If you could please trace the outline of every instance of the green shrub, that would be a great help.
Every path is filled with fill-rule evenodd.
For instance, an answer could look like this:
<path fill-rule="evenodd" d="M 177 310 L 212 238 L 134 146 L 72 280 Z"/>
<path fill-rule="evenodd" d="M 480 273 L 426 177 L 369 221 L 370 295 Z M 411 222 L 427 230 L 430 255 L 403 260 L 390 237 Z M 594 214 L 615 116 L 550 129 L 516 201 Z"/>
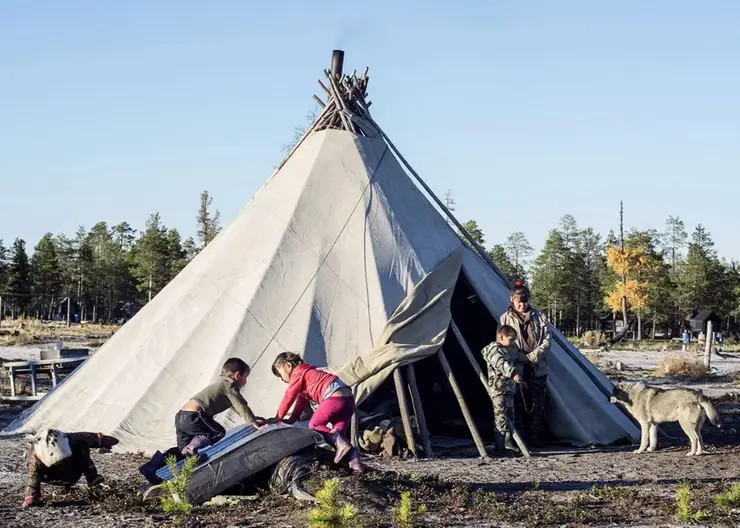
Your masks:
<path fill-rule="evenodd" d="M 401 494 L 401 499 L 400 504 L 396 507 L 392 508 L 392 517 L 393 523 L 396 528 L 415 528 L 418 518 L 418 517 L 426 512 L 426 506 L 422 505 L 415 509 L 412 505 L 411 494 L 408 490 Z"/>
<path fill-rule="evenodd" d="M 721 494 L 714 498 L 715 505 L 720 509 L 729 510 L 740 507 L 740 482 L 735 482 L 727 493 Z"/>
<path fill-rule="evenodd" d="M 706 519 L 709 515 L 705 510 L 699 510 L 692 512 L 691 504 L 690 489 L 688 484 L 682 484 L 677 489 L 677 494 L 676 498 L 677 506 L 677 516 L 679 520 L 683 522 L 698 521 Z"/>
<path fill-rule="evenodd" d="M 316 493 L 316 500 L 318 504 L 318 508 L 311 509 L 308 514 L 309 528 L 349 528 L 354 526 L 357 513 L 356 508 L 350 504 L 340 506 L 338 502 L 339 490 L 339 481 L 336 477 L 325 481 L 323 489 Z"/>
<path fill-rule="evenodd" d="M 180 515 L 188 515 L 194 506 L 189 501 L 187 495 L 187 488 L 193 472 L 197 464 L 197 456 L 192 456 L 188 457 L 183 465 L 182 470 L 178 470 L 177 465 L 177 460 L 173 455 L 166 458 L 166 464 L 174 478 L 163 482 L 162 486 L 169 495 L 162 497 L 161 502 L 162 507 L 165 512 Z"/>

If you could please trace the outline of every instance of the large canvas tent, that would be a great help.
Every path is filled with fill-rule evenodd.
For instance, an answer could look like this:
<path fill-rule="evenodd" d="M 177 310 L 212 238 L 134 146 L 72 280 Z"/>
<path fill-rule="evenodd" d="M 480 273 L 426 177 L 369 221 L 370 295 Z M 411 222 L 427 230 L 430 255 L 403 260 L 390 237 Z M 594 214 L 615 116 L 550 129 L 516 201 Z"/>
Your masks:
<path fill-rule="evenodd" d="M 490 323 L 482 338 L 463 310 L 455 317 L 474 354 L 480 355 L 480 344 L 495 333 L 495 321 L 508 305 L 509 284 L 472 240 L 466 244 L 412 180 L 410 173 L 430 192 L 371 116 L 366 100 L 368 75 L 343 75 L 340 55 L 335 53 L 332 71 L 325 71 L 323 111 L 276 171 L 224 231 L 165 288 L 70 377 L 8 427 L 8 432 L 26 432 L 46 428 L 102 431 L 120 438 L 120 450 L 150 452 L 173 444 L 175 414 L 187 399 L 213 380 L 226 357 L 240 357 L 253 367 L 244 394 L 258 415 L 272 416 L 286 387 L 269 370 L 275 355 L 286 350 L 302 353 L 307 362 L 332 369 L 351 385 L 361 403 L 401 366 L 425 361 L 454 339 L 450 327 L 455 309 L 455 292 L 466 287 L 466 297 Z M 549 382 L 553 405 L 549 422 L 554 435 L 573 444 L 605 444 L 638 434 L 633 424 L 608 399 L 611 383 L 554 329 Z M 219 418 L 227 426 L 239 423 L 231 412 Z M 451 360 L 454 370 L 471 369 Z"/>

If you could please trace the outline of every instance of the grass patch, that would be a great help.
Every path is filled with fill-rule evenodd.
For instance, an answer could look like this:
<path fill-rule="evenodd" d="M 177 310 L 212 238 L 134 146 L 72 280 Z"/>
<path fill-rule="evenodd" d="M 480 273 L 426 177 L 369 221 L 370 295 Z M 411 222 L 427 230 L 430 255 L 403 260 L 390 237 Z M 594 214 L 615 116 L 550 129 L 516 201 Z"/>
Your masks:
<path fill-rule="evenodd" d="M 706 519 L 711 515 L 705 510 L 701 510 L 701 509 L 694 511 L 692 507 L 691 491 L 688 484 L 683 484 L 678 486 L 676 494 L 676 515 L 679 520 L 683 522 L 698 522 Z"/>
<path fill-rule="evenodd" d="M 594 485 L 589 495 L 596 500 L 615 503 L 632 503 L 638 499 L 638 491 L 632 487 L 603 485 L 605 486 Z"/>
<path fill-rule="evenodd" d="M 707 378 L 712 375 L 702 362 L 674 356 L 670 356 L 662 359 L 654 374 L 659 377 L 680 377 L 698 380 Z"/>
<path fill-rule="evenodd" d="M 119 329 L 121 325 L 83 324 L 77 324 L 67 327 L 65 322 L 45 322 L 32 319 L 18 320 L 5 320 L 0 323 L 0 342 L 5 346 L 23 346 L 38 342 L 52 342 L 59 338 L 66 340 L 80 340 L 95 339 L 101 344 L 110 337 Z"/>
<path fill-rule="evenodd" d="M 731 510 L 735 508 L 740 508 L 740 482 L 734 482 L 729 491 L 715 496 L 714 498 L 714 502 L 717 508 L 724 510 Z"/>

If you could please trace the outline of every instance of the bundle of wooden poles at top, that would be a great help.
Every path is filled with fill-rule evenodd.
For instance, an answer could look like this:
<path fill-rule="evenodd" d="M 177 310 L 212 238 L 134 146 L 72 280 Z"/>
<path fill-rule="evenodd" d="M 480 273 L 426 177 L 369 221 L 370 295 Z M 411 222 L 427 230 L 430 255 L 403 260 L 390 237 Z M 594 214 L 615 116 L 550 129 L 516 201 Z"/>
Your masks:
<path fill-rule="evenodd" d="M 282 167 L 308 136 L 317 131 L 329 129 L 346 130 L 360 136 L 380 136 L 379 132 L 374 125 L 370 116 L 369 109 L 372 103 L 366 100 L 369 79 L 368 74 L 369 68 L 366 68 L 359 78 L 356 70 L 350 75 L 343 75 L 343 68 L 344 52 L 340 50 L 333 50 L 331 69 L 324 70 L 326 81 L 317 80 L 326 97 L 326 102 L 316 95 L 312 97 L 322 110 L 310 126 L 292 148 L 278 167 L 278 171 Z"/>

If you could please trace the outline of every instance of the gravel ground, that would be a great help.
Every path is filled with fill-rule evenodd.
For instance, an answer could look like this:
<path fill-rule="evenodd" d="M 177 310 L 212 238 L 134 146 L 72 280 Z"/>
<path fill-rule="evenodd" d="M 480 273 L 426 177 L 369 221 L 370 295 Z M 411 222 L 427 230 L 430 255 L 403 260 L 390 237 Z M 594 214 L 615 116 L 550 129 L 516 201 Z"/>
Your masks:
<path fill-rule="evenodd" d="M 683 482 L 690 486 L 692 513 L 701 510 L 701 520 L 690 522 L 692 526 L 740 526 L 740 509 L 726 511 L 714 505 L 713 497 L 728 490 L 740 477 L 740 399 L 733 394 L 738 388 L 727 381 L 725 374 L 740 370 L 740 361 L 732 357 L 716 382 L 707 381 L 700 384 L 706 393 L 723 396 L 716 401 L 724 422 L 721 429 L 705 424 L 706 455 L 686 458 L 687 440 L 676 424 L 664 425 L 658 453 L 632 454 L 633 447 L 578 449 L 557 447 L 535 452 L 533 458 L 493 458 L 484 462 L 474 456 L 472 445 L 446 449 L 442 438 L 437 445 L 438 458 L 433 460 L 367 459 L 368 472 L 359 479 L 338 469 L 318 464 L 306 487 L 315 493 L 327 477 L 339 476 L 345 500 L 357 506 L 360 518 L 357 527 L 391 526 L 390 508 L 398 502 L 401 491 L 410 490 L 414 502 L 428 507 L 417 526 L 687 526 L 676 518 L 676 491 Z M 20 511 L 25 476 L 23 439 L 0 437 L 0 527 L 136 527 L 177 525 L 187 527 L 224 526 L 305 527 L 309 505 L 259 489 L 251 500 L 217 508 L 199 507 L 184 519 L 165 514 L 157 505 L 143 505 L 136 496 L 143 481 L 136 468 L 145 460 L 139 455 L 93 454 L 100 472 L 108 478 L 109 489 L 88 490 L 83 484 L 67 490 L 45 486 L 43 490 L 46 507 Z M 667 353 L 626 351 L 601 353 L 596 361 L 608 371 L 609 362 L 621 361 L 629 367 L 622 377 L 644 379 Z M 23 409 L 19 406 L 0 406 L 0 429 Z M 652 379 L 652 383 L 691 384 L 686 380 Z"/>

